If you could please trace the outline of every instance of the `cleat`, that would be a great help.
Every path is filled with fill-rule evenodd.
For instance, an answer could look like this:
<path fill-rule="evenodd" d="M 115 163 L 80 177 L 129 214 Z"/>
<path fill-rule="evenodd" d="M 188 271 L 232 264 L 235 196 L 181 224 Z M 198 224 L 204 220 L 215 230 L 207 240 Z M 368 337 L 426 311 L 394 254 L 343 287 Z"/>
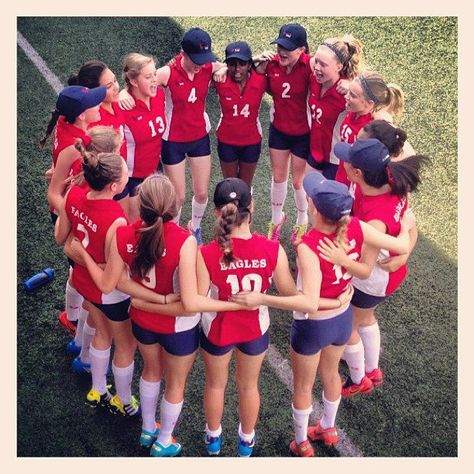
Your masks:
<path fill-rule="evenodd" d="M 359 394 L 366 394 L 370 393 L 373 389 L 373 385 L 371 380 L 365 375 L 359 384 L 354 384 L 349 376 L 342 388 L 342 396 L 345 397 L 351 398 Z"/>
<path fill-rule="evenodd" d="M 253 449 L 255 445 L 255 437 L 253 438 L 251 442 L 249 442 L 242 440 L 239 435 L 238 438 L 238 453 L 240 457 L 250 457 L 253 451 Z"/>
<path fill-rule="evenodd" d="M 307 224 L 296 224 L 293 226 L 293 230 L 291 238 L 291 243 L 295 245 L 297 245 L 300 241 L 302 237 L 305 233 L 307 228 Z"/>
<path fill-rule="evenodd" d="M 380 368 L 375 368 L 374 370 L 369 373 L 366 372 L 366 376 L 371 380 L 374 387 L 381 385 L 383 382 L 383 374 Z"/>
<path fill-rule="evenodd" d="M 66 349 L 67 353 L 72 354 L 79 354 L 81 350 L 81 346 L 77 345 L 75 339 L 72 339 L 68 344 L 67 342 Z"/>
<path fill-rule="evenodd" d="M 156 424 L 156 429 L 154 433 L 144 430 L 142 430 L 139 441 L 140 446 L 150 448 L 152 445 L 156 440 L 160 432 L 160 424 L 158 421 Z M 174 437 L 172 436 L 171 438 L 173 443 L 175 443 L 176 442 Z"/>
<path fill-rule="evenodd" d="M 90 363 L 84 363 L 80 358 L 80 356 L 78 356 L 73 360 L 72 364 L 72 368 L 74 372 L 79 373 L 91 373 L 91 367 Z"/>
<path fill-rule="evenodd" d="M 72 321 L 68 320 L 66 311 L 62 311 L 58 317 L 59 323 L 67 332 L 73 336 L 75 336 L 76 332 L 77 325 L 77 321 Z"/>
<path fill-rule="evenodd" d="M 123 404 L 118 395 L 114 395 L 110 401 L 111 410 L 114 414 L 118 413 L 126 417 L 131 417 L 141 413 L 140 404 L 133 394 L 130 401 L 128 404 Z"/>
<path fill-rule="evenodd" d="M 314 450 L 312 446 L 308 440 L 305 440 L 299 444 L 298 445 L 294 439 L 290 444 L 289 447 L 290 451 L 295 455 L 301 457 L 313 457 L 314 455 Z"/>
<path fill-rule="evenodd" d="M 150 453 L 151 456 L 156 457 L 175 457 L 181 452 L 182 448 L 180 444 L 175 442 L 171 442 L 169 446 L 165 447 L 157 441 L 155 441 L 152 446 Z"/>
<path fill-rule="evenodd" d="M 190 234 L 194 235 L 197 241 L 198 246 L 202 246 L 203 242 L 202 238 L 202 234 L 201 227 L 198 228 L 194 230 L 192 226 L 192 221 L 189 221 L 188 224 L 187 228 Z"/>
<path fill-rule="evenodd" d="M 206 434 L 204 436 L 204 440 L 206 445 L 207 451 L 210 456 L 215 456 L 219 455 L 222 445 L 222 434 L 221 434 L 217 437 L 211 437 Z"/>
<path fill-rule="evenodd" d="M 113 397 L 109 390 L 111 387 L 111 385 L 108 385 L 105 394 L 101 395 L 97 389 L 93 388 L 87 393 L 86 400 L 86 404 L 94 408 L 99 407 L 109 407 L 110 402 Z"/>
<path fill-rule="evenodd" d="M 282 212 L 282 218 L 279 224 L 275 224 L 271 221 L 269 224 L 269 228 L 267 237 L 271 240 L 279 240 L 281 232 L 281 229 L 283 225 L 286 220 L 286 214 Z"/>
<path fill-rule="evenodd" d="M 319 440 L 323 441 L 325 445 L 330 447 L 337 443 L 339 439 L 337 431 L 335 427 L 324 429 L 320 426 L 320 422 L 318 421 L 317 425 L 308 427 L 307 435 L 309 440 L 312 442 Z"/>

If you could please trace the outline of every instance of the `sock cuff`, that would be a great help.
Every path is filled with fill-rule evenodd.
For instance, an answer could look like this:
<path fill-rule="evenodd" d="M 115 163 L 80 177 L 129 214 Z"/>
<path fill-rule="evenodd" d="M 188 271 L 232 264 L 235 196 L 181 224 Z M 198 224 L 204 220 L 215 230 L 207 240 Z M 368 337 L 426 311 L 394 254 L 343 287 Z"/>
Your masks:
<path fill-rule="evenodd" d="M 378 322 L 374 322 L 376 323 L 369 326 L 359 326 L 358 330 L 360 335 L 361 332 L 362 333 L 367 333 L 379 331 L 379 327 Z"/>
<path fill-rule="evenodd" d="M 112 360 L 112 369 L 114 373 L 114 374 L 121 375 L 127 375 L 131 372 L 133 372 L 134 367 L 134 363 L 132 360 L 132 362 L 129 366 L 125 367 L 117 367 Z"/>
<path fill-rule="evenodd" d="M 209 200 L 207 197 L 206 200 L 204 203 L 200 203 L 196 201 L 194 196 L 193 194 L 192 201 L 192 206 L 205 209 L 207 206 Z"/>
<path fill-rule="evenodd" d="M 172 403 L 167 401 L 165 397 L 166 396 L 163 396 L 161 401 L 161 405 L 162 409 L 175 410 L 181 410 L 184 400 L 178 403 Z"/>
<path fill-rule="evenodd" d="M 323 391 L 322 394 L 322 399 L 324 404 L 333 405 L 339 405 L 339 404 L 341 400 L 341 396 L 339 396 L 339 398 L 333 401 L 330 401 L 325 398 L 325 395 Z"/>
<path fill-rule="evenodd" d="M 281 188 L 287 189 L 288 184 L 288 180 L 287 180 L 283 182 L 277 183 L 272 179 L 271 185 L 274 189 L 276 186 L 276 188 L 280 187 Z"/>
<path fill-rule="evenodd" d="M 98 358 L 107 359 L 110 357 L 110 353 L 111 349 L 110 346 L 108 349 L 104 350 L 100 350 L 96 349 L 91 343 L 89 350 L 89 353 L 94 356 Z"/>
<path fill-rule="evenodd" d="M 206 434 L 210 437 L 215 437 L 213 438 L 220 436 L 222 433 L 222 427 L 221 423 L 217 429 L 218 430 L 210 430 L 207 423 L 206 422 L 205 430 Z"/>
<path fill-rule="evenodd" d="M 88 325 L 86 320 L 84 324 L 83 331 L 84 333 L 91 336 L 95 335 L 96 331 L 96 328 L 94 328 Z"/>
<path fill-rule="evenodd" d="M 243 432 L 242 429 L 240 421 L 238 431 L 239 437 L 243 440 L 249 442 L 253 441 L 252 440 L 255 436 L 255 430 L 252 430 L 252 432 L 248 434 Z"/>
<path fill-rule="evenodd" d="M 358 351 L 363 349 L 363 345 L 361 340 L 360 340 L 355 344 L 351 345 L 347 344 L 345 347 L 344 352 L 347 353 L 353 353 L 358 352 Z"/>
<path fill-rule="evenodd" d="M 296 409 L 292 403 L 292 408 L 294 416 L 295 415 L 309 415 L 312 413 L 313 409 L 313 407 L 311 406 L 305 409 Z"/>
<path fill-rule="evenodd" d="M 161 382 L 161 380 L 156 382 L 151 382 L 146 380 L 141 377 L 140 378 L 139 383 L 139 387 L 140 395 L 143 396 L 157 396 L 160 390 Z"/>

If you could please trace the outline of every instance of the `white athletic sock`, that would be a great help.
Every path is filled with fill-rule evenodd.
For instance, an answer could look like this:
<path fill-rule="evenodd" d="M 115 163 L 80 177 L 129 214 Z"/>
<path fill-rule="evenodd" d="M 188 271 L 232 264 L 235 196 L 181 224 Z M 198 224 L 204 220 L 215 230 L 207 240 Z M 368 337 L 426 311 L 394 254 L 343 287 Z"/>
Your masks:
<path fill-rule="evenodd" d="M 182 208 L 183 207 L 181 207 L 178 212 L 176 216 L 172 220 L 175 224 L 179 225 L 180 221 L 181 214 Z"/>
<path fill-rule="evenodd" d="M 217 430 L 210 430 L 207 424 L 206 422 L 206 424 L 205 431 L 208 437 L 215 438 L 219 437 L 221 435 L 222 431 L 222 425 L 220 424 Z"/>
<path fill-rule="evenodd" d="M 160 390 L 161 381 L 153 382 L 148 381 L 140 377 L 139 388 L 142 423 L 142 429 L 154 434 L 156 428 L 156 412 Z"/>
<path fill-rule="evenodd" d="M 254 439 L 255 435 L 255 430 L 252 430 L 252 432 L 248 434 L 243 432 L 242 429 L 241 423 L 239 423 L 238 434 L 241 440 L 242 440 L 249 443 Z"/>
<path fill-rule="evenodd" d="M 335 421 L 339 405 L 341 400 L 341 396 L 334 401 L 330 401 L 325 398 L 324 392 L 322 393 L 323 407 L 323 414 L 320 420 L 320 426 L 324 429 L 331 428 L 335 426 Z"/>
<path fill-rule="evenodd" d="M 347 344 L 344 351 L 344 356 L 349 368 L 351 380 L 356 384 L 360 384 L 361 381 L 365 374 L 364 371 L 364 348 L 361 340 L 355 344 L 351 345 Z"/>
<path fill-rule="evenodd" d="M 179 403 L 175 404 L 168 402 L 163 395 L 161 402 L 161 406 L 160 421 L 161 425 L 160 429 L 160 433 L 157 439 L 157 441 L 165 447 L 169 446 L 171 442 L 171 437 L 177 421 L 182 409 L 183 401 Z"/>
<path fill-rule="evenodd" d="M 308 223 L 308 213 L 307 215 L 308 204 L 306 194 L 303 188 L 299 189 L 295 189 L 293 186 L 293 191 L 297 213 L 297 217 L 296 224 L 299 225 Z"/>
<path fill-rule="evenodd" d="M 84 299 L 80 293 L 78 293 L 76 289 L 69 284 L 69 279 L 66 284 L 65 295 L 65 303 L 67 315 L 67 319 L 70 321 L 77 321 L 79 317 L 80 310 L 81 310 Z"/>
<path fill-rule="evenodd" d="M 83 308 L 80 309 L 79 315 L 78 322 L 74 339 L 76 343 L 76 345 L 81 346 L 82 344 L 82 340 L 84 325 L 86 321 L 88 315 L 88 311 Z"/>
<path fill-rule="evenodd" d="M 131 385 L 133 377 L 134 364 L 133 360 L 130 365 L 126 367 L 117 367 L 112 361 L 112 372 L 113 372 L 116 391 L 118 396 L 124 405 L 130 404 L 132 394 L 131 393 Z"/>
<path fill-rule="evenodd" d="M 81 343 L 81 351 L 79 355 L 80 358 L 83 363 L 90 363 L 90 346 L 96 332 L 96 329 L 88 325 L 87 321 L 85 321 L 83 331 L 83 335 Z"/>
<path fill-rule="evenodd" d="M 379 324 L 377 322 L 369 326 L 359 326 L 359 332 L 363 345 L 364 349 L 365 361 L 365 372 L 369 373 L 379 366 L 379 360 L 381 340 Z"/>
<path fill-rule="evenodd" d="M 294 422 L 295 434 L 295 440 L 298 445 L 307 439 L 307 432 L 309 420 L 309 416 L 312 411 L 312 406 L 305 409 L 296 409 L 292 404 L 292 409 Z"/>
<path fill-rule="evenodd" d="M 199 203 L 196 201 L 194 196 L 193 195 L 192 202 L 192 219 L 191 219 L 193 231 L 201 227 L 201 222 L 207 206 L 208 200 L 207 198 L 205 202 L 206 203 Z"/>
<path fill-rule="evenodd" d="M 281 183 L 275 183 L 272 178 L 271 189 L 271 195 L 272 217 L 272 222 L 275 224 L 279 224 L 282 219 L 282 212 L 288 191 L 287 190 L 288 180 Z"/>
<path fill-rule="evenodd" d="M 110 357 L 110 347 L 105 350 L 98 350 L 91 344 L 89 349 L 90 357 L 91 370 L 92 380 L 92 387 L 98 390 L 101 395 L 106 393 L 107 388 L 106 375 Z"/>

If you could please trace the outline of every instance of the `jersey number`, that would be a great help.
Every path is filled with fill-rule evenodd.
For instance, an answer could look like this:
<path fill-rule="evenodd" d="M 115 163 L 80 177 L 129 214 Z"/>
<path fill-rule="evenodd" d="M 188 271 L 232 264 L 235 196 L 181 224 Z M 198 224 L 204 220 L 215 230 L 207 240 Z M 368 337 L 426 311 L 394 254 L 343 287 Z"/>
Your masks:
<path fill-rule="evenodd" d="M 195 88 L 194 87 L 192 88 L 187 100 L 188 102 L 195 103 L 197 100 Z"/>
<path fill-rule="evenodd" d="M 87 230 L 83 224 L 79 223 L 77 226 L 77 230 L 85 234 L 84 238 L 82 239 L 81 243 L 84 248 L 88 248 L 87 247 L 89 243 L 89 235 Z"/>
<path fill-rule="evenodd" d="M 245 104 L 245 106 L 241 109 L 240 114 L 241 115 L 243 115 L 246 119 L 250 115 L 249 104 Z M 236 117 L 239 115 L 238 109 L 238 105 L 236 104 L 234 105 L 233 106 L 233 116 Z"/>
<path fill-rule="evenodd" d="M 341 141 L 345 142 L 346 143 L 350 143 L 350 138 L 352 134 L 352 129 L 346 124 L 344 124 L 341 131 Z"/>
<path fill-rule="evenodd" d="M 163 133 L 165 129 L 164 122 L 162 118 L 158 116 L 159 117 L 156 117 L 155 121 L 158 126 L 158 133 Z M 148 123 L 150 127 L 152 135 L 150 136 L 155 137 L 157 134 L 157 132 L 155 128 L 154 124 L 152 120 L 151 119 Z"/>
<path fill-rule="evenodd" d="M 240 282 L 237 275 L 233 274 L 229 274 L 225 282 L 231 285 L 231 294 L 236 294 L 242 291 L 251 291 L 260 292 L 262 287 L 262 278 L 259 274 L 251 273 L 244 276 Z M 252 286 L 252 281 L 253 283 L 253 289 Z"/>
<path fill-rule="evenodd" d="M 339 284 L 340 280 L 348 280 L 353 276 L 347 272 L 346 271 L 343 275 L 342 269 L 340 265 L 333 265 L 333 270 L 335 274 L 336 280 L 331 284 L 335 285 Z M 347 254 L 349 258 L 355 261 L 359 256 L 360 255 L 356 252 L 355 252 Z"/>
<path fill-rule="evenodd" d="M 281 97 L 284 98 L 291 98 L 291 97 L 288 93 L 291 87 L 289 83 L 286 82 L 282 84 L 283 89 Z"/>
<path fill-rule="evenodd" d="M 311 107 L 311 113 L 312 119 L 317 121 L 318 124 L 321 124 L 321 120 L 322 114 L 323 112 L 321 108 L 317 108 L 315 104 L 314 103 Z"/>

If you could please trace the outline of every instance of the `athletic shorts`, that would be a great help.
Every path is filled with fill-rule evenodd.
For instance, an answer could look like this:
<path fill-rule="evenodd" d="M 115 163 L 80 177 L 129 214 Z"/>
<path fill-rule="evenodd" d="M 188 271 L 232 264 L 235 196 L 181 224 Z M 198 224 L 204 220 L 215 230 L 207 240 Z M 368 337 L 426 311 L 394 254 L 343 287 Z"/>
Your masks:
<path fill-rule="evenodd" d="M 128 181 L 127 184 L 122 192 L 114 196 L 113 198 L 115 201 L 119 201 L 124 198 L 126 197 L 130 194 L 130 190 L 128 186 Z M 130 179 L 134 179 L 133 178 L 129 178 L 129 180 L 130 182 Z"/>
<path fill-rule="evenodd" d="M 132 332 L 139 343 L 146 345 L 158 344 L 164 348 L 169 354 L 177 356 L 184 356 L 189 355 L 195 352 L 199 345 L 199 324 L 188 330 L 170 334 L 157 333 L 143 328 L 132 321 Z"/>
<path fill-rule="evenodd" d="M 357 308 L 368 309 L 373 308 L 384 302 L 389 296 L 376 296 L 370 295 L 361 291 L 354 287 L 354 293 L 350 303 Z"/>
<path fill-rule="evenodd" d="M 229 163 L 239 161 L 250 164 L 257 162 L 260 156 L 261 150 L 261 142 L 252 145 L 242 146 L 238 146 L 226 144 L 218 140 L 218 147 L 217 145 L 219 159 L 224 162 Z"/>
<path fill-rule="evenodd" d="M 269 148 L 280 150 L 288 150 L 296 157 L 306 160 L 310 152 L 309 146 L 310 142 L 310 135 L 309 133 L 302 135 L 294 136 L 285 134 L 279 131 L 270 123 L 269 136 Z"/>
<path fill-rule="evenodd" d="M 53 212 L 51 211 L 50 210 L 51 221 L 53 225 L 54 227 L 59 216 Z M 67 258 L 69 265 L 73 268 L 75 263 L 73 260 L 68 257 Z"/>
<path fill-rule="evenodd" d="M 310 153 L 307 162 L 311 167 L 322 172 L 323 176 L 327 179 L 335 180 L 335 178 L 338 167 L 338 165 L 326 161 L 322 162 L 317 162 Z"/>
<path fill-rule="evenodd" d="M 292 349 L 297 353 L 303 355 L 315 355 L 321 350 L 330 345 L 341 346 L 346 344 L 350 337 L 352 332 L 352 307 L 349 305 L 348 309 L 341 314 L 328 319 L 317 320 L 313 319 L 298 320 L 294 319 L 291 326 L 291 332 L 290 336 Z"/>
<path fill-rule="evenodd" d="M 135 189 L 143 182 L 145 178 L 131 177 L 130 177 L 127 184 L 126 189 L 127 189 L 130 196 L 131 197 L 135 196 L 138 194 L 138 190 Z"/>
<path fill-rule="evenodd" d="M 195 157 L 207 156 L 211 154 L 209 134 L 206 134 L 203 138 L 189 142 L 177 142 L 162 140 L 162 146 L 161 159 L 165 165 L 173 165 L 178 164 L 184 160 L 186 156 Z"/>
<path fill-rule="evenodd" d="M 109 304 L 91 303 L 97 308 L 102 311 L 109 320 L 117 322 L 121 322 L 126 321 L 129 317 L 129 310 L 131 302 L 130 297 L 124 300 L 116 303 Z"/>
<path fill-rule="evenodd" d="M 241 343 L 237 343 L 224 346 L 218 346 L 209 341 L 209 340 L 201 329 L 200 334 L 200 347 L 210 354 L 216 356 L 221 356 L 231 351 L 235 347 L 243 353 L 247 355 L 259 355 L 267 350 L 269 345 L 269 332 L 268 330 L 260 337 L 251 341 Z"/>

